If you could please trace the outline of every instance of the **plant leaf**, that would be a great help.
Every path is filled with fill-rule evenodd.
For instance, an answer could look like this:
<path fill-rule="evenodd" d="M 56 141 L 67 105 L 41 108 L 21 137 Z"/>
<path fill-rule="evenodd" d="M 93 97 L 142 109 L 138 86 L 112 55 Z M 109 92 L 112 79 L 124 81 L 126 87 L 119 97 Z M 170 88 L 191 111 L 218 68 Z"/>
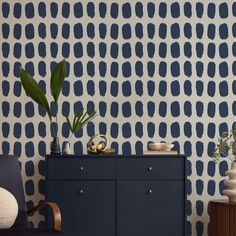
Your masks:
<path fill-rule="evenodd" d="M 96 115 L 96 111 L 92 112 L 90 115 L 89 114 L 87 118 L 82 121 L 82 125 L 84 125 L 88 123 L 93 119 L 94 119 Z"/>
<path fill-rule="evenodd" d="M 58 63 L 54 70 L 52 71 L 51 80 L 50 89 L 51 87 L 51 93 L 54 99 L 55 103 L 57 103 L 65 78 L 66 74 L 66 63 L 64 58 L 62 61 Z"/>
<path fill-rule="evenodd" d="M 73 131 L 70 120 L 69 121 L 69 117 L 66 117 L 67 122 L 69 126 L 71 132 L 73 133 Z"/>
<path fill-rule="evenodd" d="M 83 115 L 79 120 L 78 118 L 77 122 L 83 123 L 82 122 L 88 113 L 87 109 L 86 111 L 84 108 L 83 113 Z M 84 111 L 85 110 L 85 113 Z"/>
<path fill-rule="evenodd" d="M 88 114 L 88 112 L 87 110 L 81 119 L 77 121 L 76 125 L 76 129 L 75 132 L 76 132 L 80 129 L 82 128 L 87 124 L 93 119 L 94 119 L 96 115 L 96 111 L 92 112 L 94 113 Z M 86 115 L 88 115 L 87 119 L 86 117 L 85 119 Z"/>
<path fill-rule="evenodd" d="M 69 126 L 70 130 L 73 134 L 80 130 L 82 128 L 87 124 L 93 119 L 96 117 L 97 112 L 95 111 L 90 114 L 89 114 L 87 110 L 83 109 L 78 115 L 76 113 L 73 120 L 73 124 L 70 122 L 69 117 L 66 117 L 67 122 Z"/>
<path fill-rule="evenodd" d="M 79 120 L 80 120 L 84 112 L 84 109 L 82 110 L 81 111 L 77 116 L 75 113 L 73 124 L 73 130 L 77 129 L 76 128 L 76 124 L 78 121 Z"/>
<path fill-rule="evenodd" d="M 35 102 L 43 107 L 47 113 L 51 121 L 52 118 L 51 111 L 47 100 L 44 93 L 38 84 L 29 73 L 22 68 L 20 68 L 20 75 L 21 83 L 27 95 L 28 96 L 32 98 Z"/>
<path fill-rule="evenodd" d="M 72 129 L 74 130 L 75 129 L 75 125 L 76 119 L 77 118 L 75 114 L 74 117 L 72 125 Z"/>

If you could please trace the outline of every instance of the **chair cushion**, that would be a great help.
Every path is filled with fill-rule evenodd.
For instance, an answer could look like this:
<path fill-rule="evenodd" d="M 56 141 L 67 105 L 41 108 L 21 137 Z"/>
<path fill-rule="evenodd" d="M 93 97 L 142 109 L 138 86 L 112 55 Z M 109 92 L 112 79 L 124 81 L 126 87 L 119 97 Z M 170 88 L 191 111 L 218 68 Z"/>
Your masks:
<path fill-rule="evenodd" d="M 61 236 L 64 235 L 60 232 L 55 230 L 43 229 L 16 229 L 10 228 L 12 229 L 0 229 L 0 235 L 3 236 Z"/>
<path fill-rule="evenodd" d="M 17 202 L 15 198 L 10 192 L 5 189 L 0 187 L 0 225 L 0 229 L 7 229 L 11 227 L 15 222 L 16 218 L 18 214 L 18 206 Z"/>
<path fill-rule="evenodd" d="M 0 187 L 1 187 L 7 190 L 13 194 L 17 201 L 18 205 L 18 211 L 19 209 L 18 215 L 15 222 L 13 226 L 13 228 L 28 228 L 29 224 L 27 216 L 27 211 L 25 201 L 24 193 L 21 175 L 20 165 L 18 161 L 18 158 L 14 156 L 0 155 Z"/>

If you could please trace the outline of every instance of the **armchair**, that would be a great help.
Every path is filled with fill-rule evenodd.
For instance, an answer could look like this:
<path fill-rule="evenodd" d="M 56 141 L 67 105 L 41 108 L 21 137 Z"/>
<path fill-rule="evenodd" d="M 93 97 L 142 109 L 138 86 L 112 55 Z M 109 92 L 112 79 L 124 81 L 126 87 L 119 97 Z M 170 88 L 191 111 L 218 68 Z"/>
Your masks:
<path fill-rule="evenodd" d="M 18 215 L 14 224 L 10 229 L 0 229 L 0 236 L 62 236 L 61 229 L 61 216 L 59 208 L 56 203 L 41 201 L 37 204 L 39 205 L 28 211 L 26 210 L 26 206 L 24 193 L 21 175 L 19 162 L 16 156 L 4 155 L 0 155 L 0 187 L 4 188 L 10 192 L 14 195 L 17 201 L 18 205 Z M 46 207 L 50 208 L 54 216 L 54 229 L 34 229 L 29 226 L 28 216 L 32 216 L 36 212 Z"/>

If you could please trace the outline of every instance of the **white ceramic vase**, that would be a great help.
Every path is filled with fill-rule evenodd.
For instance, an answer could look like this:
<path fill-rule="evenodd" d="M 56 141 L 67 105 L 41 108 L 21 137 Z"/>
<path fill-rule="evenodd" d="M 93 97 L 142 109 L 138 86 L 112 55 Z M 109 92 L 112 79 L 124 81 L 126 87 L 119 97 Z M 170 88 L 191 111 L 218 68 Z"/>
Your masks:
<path fill-rule="evenodd" d="M 72 153 L 70 146 L 70 143 L 69 142 L 65 142 L 63 152 L 63 154 L 67 155 L 71 155 Z"/>
<path fill-rule="evenodd" d="M 228 196 L 230 202 L 236 202 L 236 162 L 232 162 L 231 165 L 231 169 L 225 172 L 228 177 L 229 177 L 229 179 L 224 181 L 224 183 L 227 187 L 227 189 L 223 191 L 223 195 Z"/>

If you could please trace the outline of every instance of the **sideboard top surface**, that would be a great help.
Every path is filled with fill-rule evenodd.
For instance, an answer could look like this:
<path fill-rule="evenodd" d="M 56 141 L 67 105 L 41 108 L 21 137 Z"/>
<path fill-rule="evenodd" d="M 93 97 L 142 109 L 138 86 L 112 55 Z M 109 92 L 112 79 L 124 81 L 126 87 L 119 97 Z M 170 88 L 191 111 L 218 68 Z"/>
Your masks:
<path fill-rule="evenodd" d="M 63 155 L 46 155 L 46 158 L 185 158 L 185 155 L 181 154 L 175 155 L 177 154 L 171 155 L 132 155 L 115 155 L 117 154 L 111 155 L 75 155 L 67 155 L 61 154 Z"/>

